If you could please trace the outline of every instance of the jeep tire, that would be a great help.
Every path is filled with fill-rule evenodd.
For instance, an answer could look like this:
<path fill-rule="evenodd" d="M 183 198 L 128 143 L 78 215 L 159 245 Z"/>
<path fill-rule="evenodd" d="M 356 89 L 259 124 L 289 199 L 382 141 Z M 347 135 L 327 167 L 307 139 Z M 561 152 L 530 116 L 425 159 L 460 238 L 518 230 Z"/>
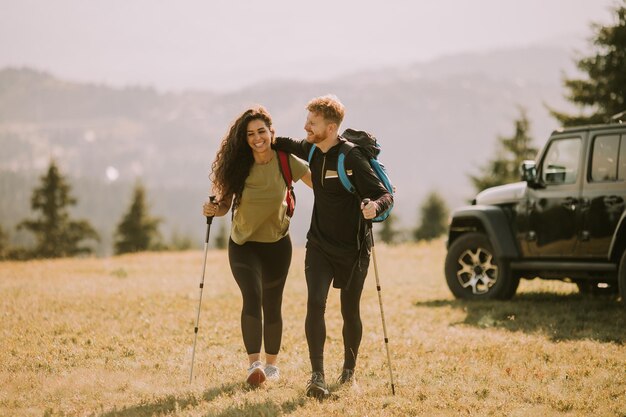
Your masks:
<path fill-rule="evenodd" d="M 511 274 L 508 262 L 497 257 L 494 253 L 493 247 L 488 237 L 481 233 L 468 233 L 459 237 L 453 242 L 448 251 L 445 262 L 445 274 L 448 287 L 456 298 L 469 299 L 510 299 L 515 294 L 521 277 Z"/>

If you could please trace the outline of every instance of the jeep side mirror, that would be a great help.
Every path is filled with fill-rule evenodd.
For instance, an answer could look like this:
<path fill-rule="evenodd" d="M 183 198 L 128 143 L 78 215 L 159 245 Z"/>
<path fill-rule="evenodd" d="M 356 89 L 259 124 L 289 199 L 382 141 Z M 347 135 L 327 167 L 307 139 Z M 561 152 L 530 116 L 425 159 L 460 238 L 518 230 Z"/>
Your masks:
<path fill-rule="evenodd" d="M 525 181 L 530 184 L 537 184 L 537 170 L 535 161 L 531 160 L 526 160 L 521 163 L 520 170 L 521 177 L 522 181 Z"/>

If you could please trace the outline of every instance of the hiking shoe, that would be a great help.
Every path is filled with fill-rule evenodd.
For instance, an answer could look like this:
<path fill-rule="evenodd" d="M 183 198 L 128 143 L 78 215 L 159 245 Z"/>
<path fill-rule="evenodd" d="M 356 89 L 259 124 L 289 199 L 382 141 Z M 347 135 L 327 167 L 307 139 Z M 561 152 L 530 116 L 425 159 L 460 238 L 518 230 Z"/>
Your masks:
<path fill-rule="evenodd" d="M 353 384 L 354 382 L 354 369 L 343 369 L 343 370 L 341 374 L 338 379 L 338 383 L 341 384 Z"/>
<path fill-rule="evenodd" d="M 272 380 L 275 381 L 279 379 L 280 375 L 279 369 L 276 365 L 266 364 L 264 370 L 266 376 L 268 380 Z"/>
<path fill-rule="evenodd" d="M 258 386 L 266 380 L 266 375 L 263 369 L 263 364 L 259 361 L 255 361 L 248 369 L 248 376 L 246 382 L 253 386 Z"/>
<path fill-rule="evenodd" d="M 308 397 L 312 397 L 320 399 L 324 398 L 330 395 L 330 393 L 324 379 L 324 374 L 321 372 L 313 372 L 310 379 L 307 384 L 306 390 L 306 394 Z"/>

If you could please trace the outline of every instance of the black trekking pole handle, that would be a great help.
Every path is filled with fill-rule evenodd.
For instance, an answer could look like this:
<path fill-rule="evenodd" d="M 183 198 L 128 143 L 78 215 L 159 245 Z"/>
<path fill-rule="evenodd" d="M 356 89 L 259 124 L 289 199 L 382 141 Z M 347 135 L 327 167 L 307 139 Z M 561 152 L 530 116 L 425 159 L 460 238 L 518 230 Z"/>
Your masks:
<path fill-rule="evenodd" d="M 206 216 L 206 223 L 209 227 L 211 225 L 213 220 L 214 216 Z M 217 200 L 215 196 L 216 195 L 211 195 L 210 194 L 209 199 L 212 204 L 217 204 Z M 207 232 L 205 242 L 207 242 L 208 244 L 209 230 L 207 227 Z"/>
<path fill-rule="evenodd" d="M 217 200 L 215 195 L 210 195 L 209 198 L 210 202 L 214 204 L 217 204 Z M 215 216 L 206 216 L 206 218 L 207 224 L 211 224 L 214 217 Z"/>
<path fill-rule="evenodd" d="M 372 199 L 366 198 L 362 200 L 362 203 L 363 207 L 364 207 L 370 203 Z M 370 227 L 372 223 L 371 219 L 366 219 L 366 222 L 368 222 L 368 224 Z"/>
<path fill-rule="evenodd" d="M 373 227 L 372 220 L 370 219 L 365 219 L 366 224 L 368 227 L 370 231 L 370 242 L 373 248 L 374 244 L 374 241 L 372 233 L 373 233 Z M 367 198 L 366 198 L 362 200 L 362 203 L 363 207 L 364 207 L 371 202 L 371 199 Z"/>

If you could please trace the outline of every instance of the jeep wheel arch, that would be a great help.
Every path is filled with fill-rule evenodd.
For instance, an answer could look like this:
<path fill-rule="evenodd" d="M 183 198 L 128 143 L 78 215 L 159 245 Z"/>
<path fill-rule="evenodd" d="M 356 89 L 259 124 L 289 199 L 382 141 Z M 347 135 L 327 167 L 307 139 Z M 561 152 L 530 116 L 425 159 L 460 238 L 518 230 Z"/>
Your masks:
<path fill-rule="evenodd" d="M 488 238 L 493 248 L 494 254 L 501 258 L 511 260 L 519 257 L 519 251 L 507 219 L 505 213 L 499 207 L 491 206 L 466 206 L 454 211 L 450 228 L 448 242 L 448 249 L 460 237 L 466 233 L 480 232 L 485 234 Z"/>

